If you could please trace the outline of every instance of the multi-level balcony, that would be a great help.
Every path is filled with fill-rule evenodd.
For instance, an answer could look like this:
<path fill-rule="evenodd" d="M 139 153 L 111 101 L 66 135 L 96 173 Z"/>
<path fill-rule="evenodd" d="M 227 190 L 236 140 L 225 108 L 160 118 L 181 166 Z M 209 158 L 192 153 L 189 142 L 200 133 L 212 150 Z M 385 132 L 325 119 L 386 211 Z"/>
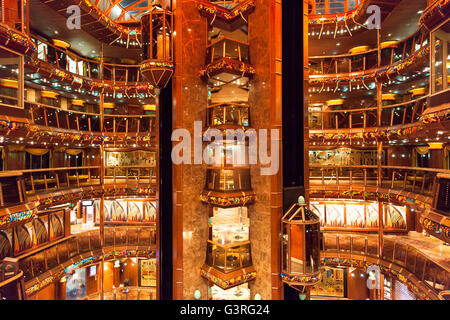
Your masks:
<path fill-rule="evenodd" d="M 379 255 L 379 247 L 378 240 L 376 235 L 333 233 L 323 233 L 321 244 L 321 251 L 322 262 L 326 265 L 332 265 L 367 268 L 371 264 L 377 264 L 382 271 L 393 276 L 402 282 L 406 283 L 420 299 L 437 299 L 438 294 L 442 291 L 449 290 L 450 286 L 449 278 L 450 266 L 445 258 L 448 247 L 443 247 L 441 242 L 432 238 L 425 238 L 418 234 L 406 236 L 389 236 L 385 235 L 381 247 L 381 255 Z"/>

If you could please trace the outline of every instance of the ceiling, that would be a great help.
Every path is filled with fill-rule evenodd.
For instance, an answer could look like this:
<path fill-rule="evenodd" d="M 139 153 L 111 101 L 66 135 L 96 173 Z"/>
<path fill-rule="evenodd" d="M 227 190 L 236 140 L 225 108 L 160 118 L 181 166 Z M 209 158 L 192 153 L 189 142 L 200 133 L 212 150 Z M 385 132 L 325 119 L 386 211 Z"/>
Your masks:
<path fill-rule="evenodd" d="M 381 24 L 381 42 L 391 40 L 402 40 L 410 36 L 419 28 L 418 23 L 422 12 L 427 6 L 427 0 L 402 0 L 393 10 Z M 309 56 L 333 55 L 347 53 L 349 49 L 355 46 L 366 45 L 374 49 L 377 44 L 377 36 L 376 32 L 365 31 L 367 32 L 360 32 L 352 36 L 342 37 L 336 39 L 330 38 L 319 40 L 310 38 L 309 49 Z"/>
<path fill-rule="evenodd" d="M 77 30 L 69 30 L 66 25 L 66 19 L 61 15 L 57 13 L 48 6 L 37 0 L 30 0 L 30 27 L 35 33 L 48 39 L 60 39 L 70 43 L 71 45 L 71 50 L 80 55 L 88 58 L 92 58 L 100 56 L 100 41 L 81 29 Z M 123 47 L 105 45 L 104 46 L 104 57 L 121 58 L 126 57 L 139 60 L 142 50 L 143 49 L 127 49 Z M 45 16 L 45 20 L 41 18 Z"/>

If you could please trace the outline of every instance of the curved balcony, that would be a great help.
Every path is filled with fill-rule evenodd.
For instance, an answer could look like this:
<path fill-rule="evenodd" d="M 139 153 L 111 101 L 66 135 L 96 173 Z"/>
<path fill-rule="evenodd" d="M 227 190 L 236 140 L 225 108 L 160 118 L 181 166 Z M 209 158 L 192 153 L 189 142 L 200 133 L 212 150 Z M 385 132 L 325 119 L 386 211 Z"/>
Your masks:
<path fill-rule="evenodd" d="M 118 287 L 120 288 L 115 288 L 108 290 L 103 291 L 103 300 L 131 300 L 135 301 L 140 300 L 142 301 L 147 300 L 156 300 L 157 295 L 156 288 L 134 287 Z M 101 293 L 94 293 L 82 299 L 83 300 L 101 300 Z"/>
<path fill-rule="evenodd" d="M 437 25 L 444 21 L 444 19 L 450 15 L 450 1 L 446 0 L 436 0 L 432 1 L 428 1 L 429 3 L 428 7 L 424 11 L 420 19 L 420 24 L 424 25 L 430 30 L 434 29 Z"/>
<path fill-rule="evenodd" d="M 93 60 L 82 57 L 72 52 L 67 49 L 50 43 L 40 38 L 33 37 L 32 39 L 37 47 L 37 56 L 26 60 L 25 67 L 32 70 L 25 79 L 37 83 L 41 83 L 41 78 L 32 76 L 34 71 L 41 74 L 48 79 L 55 79 L 70 85 L 74 84 L 81 88 L 91 91 L 109 92 L 114 94 L 120 92 L 127 93 L 128 91 L 133 92 L 153 93 L 154 87 L 144 78 L 140 69 L 141 65 L 137 64 L 109 63 L 111 62 Z"/>
<path fill-rule="evenodd" d="M 24 117 L 20 117 L 0 116 L 0 130 L 8 132 L 12 137 L 21 138 L 38 137 L 42 139 L 57 139 L 63 142 L 67 139 L 80 144 L 91 144 L 105 142 L 116 142 L 128 144 L 135 144 L 139 142 L 149 145 L 155 143 L 156 131 L 156 116 L 153 112 L 137 115 L 126 115 L 104 114 L 84 112 L 72 110 L 64 110 L 57 107 L 35 102 L 25 101 Z"/>
<path fill-rule="evenodd" d="M 316 36 L 320 39 L 324 37 L 351 36 L 357 32 L 367 29 L 366 25 L 367 15 L 367 8 L 372 5 L 376 5 L 380 7 L 381 11 L 381 21 L 383 21 L 388 15 L 402 0 L 397 0 L 386 2 L 381 2 L 373 0 L 311 0 L 309 6 L 309 29 L 312 31 L 311 35 Z"/>
<path fill-rule="evenodd" d="M 450 267 L 444 255 L 438 251 L 442 243 L 432 238 L 427 238 L 415 233 L 407 236 L 383 236 L 382 255 L 378 256 L 378 240 L 377 235 L 323 233 L 321 245 L 322 253 L 322 260 L 325 265 L 339 265 L 363 267 L 367 268 L 371 264 L 378 265 L 382 271 L 392 274 L 400 281 L 406 283 L 417 294 L 419 299 L 437 299 L 438 293 L 450 289 Z"/>
<path fill-rule="evenodd" d="M 42 3 L 48 6 L 68 20 L 71 15 L 71 11 L 67 12 L 67 7 L 71 5 L 77 5 L 81 10 L 81 28 L 88 33 L 97 39 L 107 44 L 111 45 L 124 46 L 128 48 L 132 47 L 136 48 L 141 46 L 142 40 L 141 35 L 142 37 L 141 27 L 128 27 L 111 19 L 107 14 L 98 7 L 95 1 L 87 0 L 81 2 L 72 0 L 66 1 L 56 1 L 50 2 L 43 0 L 41 0 Z"/>
<path fill-rule="evenodd" d="M 351 73 L 360 72 L 382 67 L 388 67 L 401 61 L 405 61 L 427 46 L 429 42 L 428 35 L 425 31 L 421 29 L 413 35 L 402 41 L 386 41 L 380 43 L 380 52 L 381 50 L 380 61 L 378 58 L 378 48 L 370 48 L 366 46 L 357 47 L 350 50 L 349 53 L 329 56 L 317 56 L 309 57 L 310 67 L 310 75 L 326 75 Z"/>
<path fill-rule="evenodd" d="M 450 110 L 446 104 L 434 107 L 429 107 L 429 101 L 433 101 L 433 96 L 425 96 L 415 99 L 395 104 L 382 106 L 378 114 L 378 107 L 333 110 L 320 108 L 321 107 L 310 107 L 309 117 L 310 135 L 310 139 L 315 141 L 334 140 L 343 140 L 352 139 L 369 141 L 378 140 L 387 140 L 411 138 L 418 138 L 422 140 L 435 136 L 439 129 L 444 133 L 449 129 L 447 123 L 450 118 Z"/>
<path fill-rule="evenodd" d="M 333 84 L 337 86 L 336 91 L 341 82 L 357 83 L 356 82 L 367 83 L 376 79 L 390 80 L 395 76 L 417 68 L 422 64 L 427 63 L 430 50 L 430 46 L 428 38 L 421 29 L 417 33 L 401 42 L 395 42 L 389 41 L 385 42 L 380 45 L 381 54 L 378 56 L 378 48 L 371 49 L 364 47 L 357 51 L 346 54 L 330 56 L 318 56 L 309 58 L 310 70 L 310 74 L 309 79 L 310 85 L 316 85 Z"/>
<path fill-rule="evenodd" d="M 20 270 L 24 271 L 24 278 L 27 296 L 35 293 L 51 283 L 62 278 L 72 267 L 78 267 L 98 261 L 102 259 L 108 260 L 120 257 L 141 256 L 145 257 L 154 256 L 157 248 L 156 243 L 156 231 L 155 227 L 139 226 L 141 227 L 105 227 L 104 247 L 101 246 L 100 230 L 93 230 L 67 237 L 17 257 L 19 261 Z"/>
<path fill-rule="evenodd" d="M 393 166 L 381 166 L 381 175 L 378 175 L 378 166 L 332 166 L 316 165 L 310 164 L 310 176 L 311 194 L 312 198 L 333 198 L 379 200 L 385 202 L 391 202 L 398 203 L 402 205 L 409 205 L 424 209 L 430 209 L 432 205 L 436 186 L 436 181 L 438 173 L 447 173 L 449 170 L 437 169 Z"/>

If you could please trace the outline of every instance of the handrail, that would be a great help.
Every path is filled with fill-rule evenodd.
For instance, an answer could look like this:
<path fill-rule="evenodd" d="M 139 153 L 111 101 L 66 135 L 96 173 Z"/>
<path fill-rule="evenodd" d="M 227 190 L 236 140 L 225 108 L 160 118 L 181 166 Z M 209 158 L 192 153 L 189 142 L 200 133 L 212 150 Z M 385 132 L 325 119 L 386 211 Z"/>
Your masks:
<path fill-rule="evenodd" d="M 105 239 L 104 243 L 113 245 L 104 245 L 102 248 L 100 239 L 101 235 L 99 229 L 91 230 L 71 235 L 59 242 L 50 243 L 48 247 L 37 247 L 25 255 L 22 254 L 19 260 L 20 269 L 24 272 L 25 282 L 29 281 L 52 269 L 71 261 L 74 257 L 88 253 L 92 254 L 92 252 L 108 247 L 117 247 L 121 249 L 125 246 L 131 247 L 135 250 L 140 248 L 153 249 L 157 245 L 156 230 L 155 226 L 144 225 L 142 226 L 105 226 Z M 52 248 L 57 248 L 52 255 L 48 254 L 43 255 L 39 258 L 40 252 L 50 252 Z M 125 231 L 127 236 L 123 238 L 116 230 Z M 136 233 L 137 237 L 131 237 L 127 235 L 132 233 Z M 148 233 L 143 237 L 140 235 L 144 233 Z"/>
<path fill-rule="evenodd" d="M 361 72 L 360 68 L 353 70 L 350 69 L 352 67 L 351 58 L 363 55 L 362 67 L 364 71 L 368 71 L 382 67 L 392 66 L 397 64 L 402 61 L 404 61 L 422 50 L 428 46 L 429 46 L 429 41 L 428 37 L 424 36 L 424 30 L 420 28 L 406 38 L 396 43 L 397 47 L 387 47 L 380 50 L 391 49 L 391 54 L 388 61 L 383 61 L 383 56 L 379 55 L 376 56 L 377 67 L 368 69 L 366 65 L 367 59 L 367 55 L 378 52 L 378 47 L 370 49 L 364 52 L 350 53 L 335 55 L 313 56 L 309 57 L 309 64 L 314 63 L 322 63 L 322 70 L 323 68 L 323 60 L 331 60 L 331 63 L 328 64 L 328 68 L 335 69 L 337 72 L 331 73 L 324 73 L 324 71 L 318 73 L 314 73 L 315 69 L 310 66 L 310 76 L 327 75 L 332 75 L 343 74 L 338 72 L 337 73 L 338 63 L 340 60 L 348 64 L 344 67 L 351 70 L 347 73 Z M 396 62 L 394 59 L 394 54 L 395 50 L 399 50 L 399 48 L 403 48 L 401 51 L 401 57 Z M 420 47 L 416 49 L 416 37 L 420 36 Z M 406 52 L 406 49 L 409 42 L 411 42 L 411 52 Z"/>
<path fill-rule="evenodd" d="M 311 111 L 309 112 L 316 113 L 320 112 L 323 113 L 348 113 L 355 112 L 372 111 L 377 110 L 377 107 L 371 107 L 367 108 L 349 109 L 330 110 L 328 108 L 327 110 L 315 111 Z M 405 101 L 400 103 L 389 105 L 382 106 L 379 108 L 383 109 L 387 109 L 405 106 L 406 105 L 415 103 L 422 100 L 426 100 L 429 96 L 424 96 L 419 98 L 408 101 Z"/>
<path fill-rule="evenodd" d="M 311 13 L 309 13 L 309 17 L 312 18 L 317 17 L 334 16 L 338 16 L 344 14 L 348 14 L 358 9 L 358 7 L 365 1 L 363 0 L 355 0 L 355 6 L 350 7 L 350 5 L 349 0 L 333 1 L 331 1 L 331 3 L 337 3 L 342 2 L 344 6 L 340 6 L 344 9 L 342 11 L 333 13 L 330 13 L 330 9 L 334 9 L 335 10 L 339 8 L 334 8 L 330 7 L 330 1 L 331 0 L 322 0 L 323 6 L 324 7 L 317 7 L 316 4 L 317 0 L 313 0 L 309 2 L 312 4 Z M 325 11 L 323 13 L 319 13 L 316 11 L 321 10 Z"/>
<path fill-rule="evenodd" d="M 136 83 L 147 82 L 140 80 L 144 79 L 141 74 L 140 68 L 140 64 L 119 64 L 93 60 L 81 56 L 67 49 L 63 49 L 54 45 L 43 39 L 32 34 L 31 39 L 37 44 L 38 40 L 57 52 L 63 53 L 66 56 L 65 60 L 64 67 L 61 67 L 58 55 L 52 58 L 54 62 L 49 61 L 49 53 L 47 49 L 44 50 L 44 58 L 39 58 L 40 55 L 38 51 L 38 60 L 51 64 L 77 77 L 84 77 L 90 79 L 105 81 L 111 81 L 114 83 L 118 82 L 127 83 Z M 76 67 L 77 71 L 75 74 L 69 70 L 69 64 L 67 58 L 68 57 L 77 62 Z M 125 79 L 116 79 L 115 70 L 125 70 Z M 128 79 L 130 70 L 135 73 L 135 80 L 132 81 Z M 82 62 L 86 64 L 83 68 L 88 68 L 84 71 L 79 69 L 78 62 Z M 105 69 L 111 71 L 110 77 L 105 77 Z M 94 72 L 98 75 L 96 77 L 91 74 Z M 94 67 L 90 67 L 93 63 Z"/>
<path fill-rule="evenodd" d="M 129 293 L 134 292 L 137 297 L 137 301 L 142 301 L 141 297 L 141 293 L 150 293 L 150 300 L 155 300 L 157 295 L 156 292 L 156 287 L 135 287 L 130 286 L 126 287 L 122 287 L 114 288 L 108 290 L 104 290 L 103 293 L 104 300 L 112 300 L 107 298 L 112 295 L 113 300 L 117 301 L 117 295 L 124 295 L 128 300 Z M 89 295 L 81 299 L 83 300 L 99 300 L 100 298 L 101 292 L 97 292 Z M 123 291 L 128 290 L 128 293 Z M 123 300 L 122 298 L 118 300 Z"/>
<path fill-rule="evenodd" d="M 378 255 L 378 243 L 376 235 L 348 234 L 339 234 L 324 232 L 322 239 L 322 248 L 323 252 L 338 252 L 353 255 L 363 255 L 381 259 L 396 264 L 405 269 L 413 274 L 428 287 L 439 291 L 441 290 L 436 288 L 437 280 L 445 283 L 437 283 L 447 289 L 450 287 L 449 275 L 450 271 L 448 267 L 428 256 L 416 247 L 406 242 L 402 242 L 400 238 L 393 238 L 385 236 L 383 243 L 381 256 Z M 433 270 L 441 270 L 432 277 L 432 286 L 427 281 L 426 276 L 427 274 L 426 269 Z M 418 264 L 417 262 L 419 258 L 425 261 L 423 268 L 418 270 Z M 359 241 L 364 247 L 358 250 L 355 241 Z M 350 239 L 350 241 L 341 242 L 340 239 Z M 371 248 L 369 244 L 374 244 L 375 246 Z M 332 243 L 332 248 L 327 247 Z M 404 257 L 402 260 L 397 257 Z M 446 274 L 443 277 L 442 273 Z M 333 245 L 333 239 L 335 242 Z"/>

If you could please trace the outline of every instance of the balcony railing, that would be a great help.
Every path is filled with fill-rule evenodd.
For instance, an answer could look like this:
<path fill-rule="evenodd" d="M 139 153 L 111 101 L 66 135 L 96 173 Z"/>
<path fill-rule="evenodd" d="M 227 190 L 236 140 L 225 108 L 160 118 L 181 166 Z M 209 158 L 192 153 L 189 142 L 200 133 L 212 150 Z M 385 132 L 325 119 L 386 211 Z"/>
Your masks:
<path fill-rule="evenodd" d="M 436 177 L 438 173 L 445 173 L 449 170 L 411 167 L 387 166 L 381 166 L 381 175 L 379 178 L 377 166 L 334 166 L 310 164 L 310 182 L 312 186 L 349 186 L 353 185 L 372 186 L 405 191 L 431 196 L 435 190 L 436 182 Z"/>
<path fill-rule="evenodd" d="M 311 7 L 310 15 L 334 15 L 342 13 L 346 13 L 353 10 L 363 3 L 363 0 L 314 0 L 310 1 Z"/>
<path fill-rule="evenodd" d="M 416 276 L 419 280 L 423 281 L 430 287 L 438 291 L 446 290 L 450 289 L 450 272 L 426 256 L 417 248 L 391 237 L 384 237 L 382 249 L 382 259 L 402 267 Z M 346 234 L 323 233 L 321 248 L 325 253 L 336 253 L 350 255 L 357 255 L 368 256 L 378 258 L 378 241 L 376 235 Z"/>
<path fill-rule="evenodd" d="M 156 186 L 156 168 L 148 166 L 107 166 L 103 167 L 104 170 L 103 179 L 101 174 L 102 166 L 85 166 L 83 167 L 75 167 L 53 168 L 40 169 L 22 170 L 25 181 L 25 187 L 28 195 L 32 195 L 38 193 L 45 193 L 62 189 L 78 188 L 85 186 L 116 185 L 124 185 L 128 187 L 135 187 L 148 188 Z"/>
<path fill-rule="evenodd" d="M 25 32 L 26 25 L 26 21 L 22 18 L 26 16 L 26 7 L 25 5 L 26 1 L 22 0 L 16 1 L 8 1 L 10 2 L 5 1 L 1 1 L 0 13 L 1 15 L 1 23 L 11 28 L 21 32 Z"/>
<path fill-rule="evenodd" d="M 251 246 L 249 241 L 237 244 L 223 245 L 213 242 L 209 240 L 207 244 L 207 251 L 206 264 L 212 267 L 225 273 L 232 272 L 243 268 L 250 267 L 252 264 L 251 252 L 250 247 Z"/>
<path fill-rule="evenodd" d="M 77 76 L 85 77 L 94 80 L 100 80 L 108 82 L 112 84 L 128 84 L 132 85 L 140 82 L 145 81 L 140 71 L 140 66 L 136 64 L 116 64 L 107 62 L 88 59 L 80 56 L 66 49 L 63 49 L 52 44 L 40 38 L 33 37 L 32 39 L 38 47 L 38 59 Z"/>
<path fill-rule="evenodd" d="M 379 68 L 383 68 L 406 60 L 429 45 L 429 40 L 425 32 L 419 30 L 415 34 L 400 42 L 396 42 L 388 41 L 380 44 L 381 53 L 378 56 L 378 48 L 367 49 L 363 52 L 326 56 L 313 56 L 309 58 L 310 70 L 309 74 L 312 76 L 321 75 L 332 75 L 345 74 L 357 72 L 362 72 Z"/>
<path fill-rule="evenodd" d="M 24 272 L 24 278 L 26 282 L 74 258 L 79 255 L 90 253 L 97 250 L 102 250 L 99 229 L 77 234 L 74 236 L 66 238 L 18 257 L 20 269 Z M 156 246 L 156 227 L 152 226 L 141 226 L 137 227 L 105 227 L 105 247 L 133 247 L 137 249 L 141 248 L 147 250 Z"/>
<path fill-rule="evenodd" d="M 235 60 L 247 63 L 250 63 L 249 54 L 249 44 L 241 42 L 230 38 L 224 37 L 207 46 L 206 65 L 224 58 Z"/>
<path fill-rule="evenodd" d="M 118 287 L 120 288 L 115 288 L 104 291 L 103 296 L 103 300 L 157 300 L 157 291 L 156 287 L 149 287 L 151 288 L 143 287 Z M 85 300 L 101 300 L 101 293 L 94 293 L 82 299 Z"/>
<path fill-rule="evenodd" d="M 376 106 L 369 108 L 352 109 L 313 111 L 310 108 L 309 117 L 310 130 L 329 130 L 352 129 L 360 129 L 373 128 L 378 126 L 378 111 Z M 427 96 L 417 99 L 396 104 L 388 105 L 381 107 L 381 117 L 380 121 L 381 127 L 387 127 L 399 125 L 405 125 L 412 124 L 419 121 L 420 117 L 427 108 Z"/>
<path fill-rule="evenodd" d="M 92 132 L 114 133 L 145 133 L 150 134 L 155 131 L 156 115 L 113 115 L 92 113 L 70 110 L 64 110 L 60 108 L 40 103 L 26 101 L 25 106 L 27 116 L 33 124 L 61 129 Z M 103 127 L 100 125 L 103 117 Z"/>

